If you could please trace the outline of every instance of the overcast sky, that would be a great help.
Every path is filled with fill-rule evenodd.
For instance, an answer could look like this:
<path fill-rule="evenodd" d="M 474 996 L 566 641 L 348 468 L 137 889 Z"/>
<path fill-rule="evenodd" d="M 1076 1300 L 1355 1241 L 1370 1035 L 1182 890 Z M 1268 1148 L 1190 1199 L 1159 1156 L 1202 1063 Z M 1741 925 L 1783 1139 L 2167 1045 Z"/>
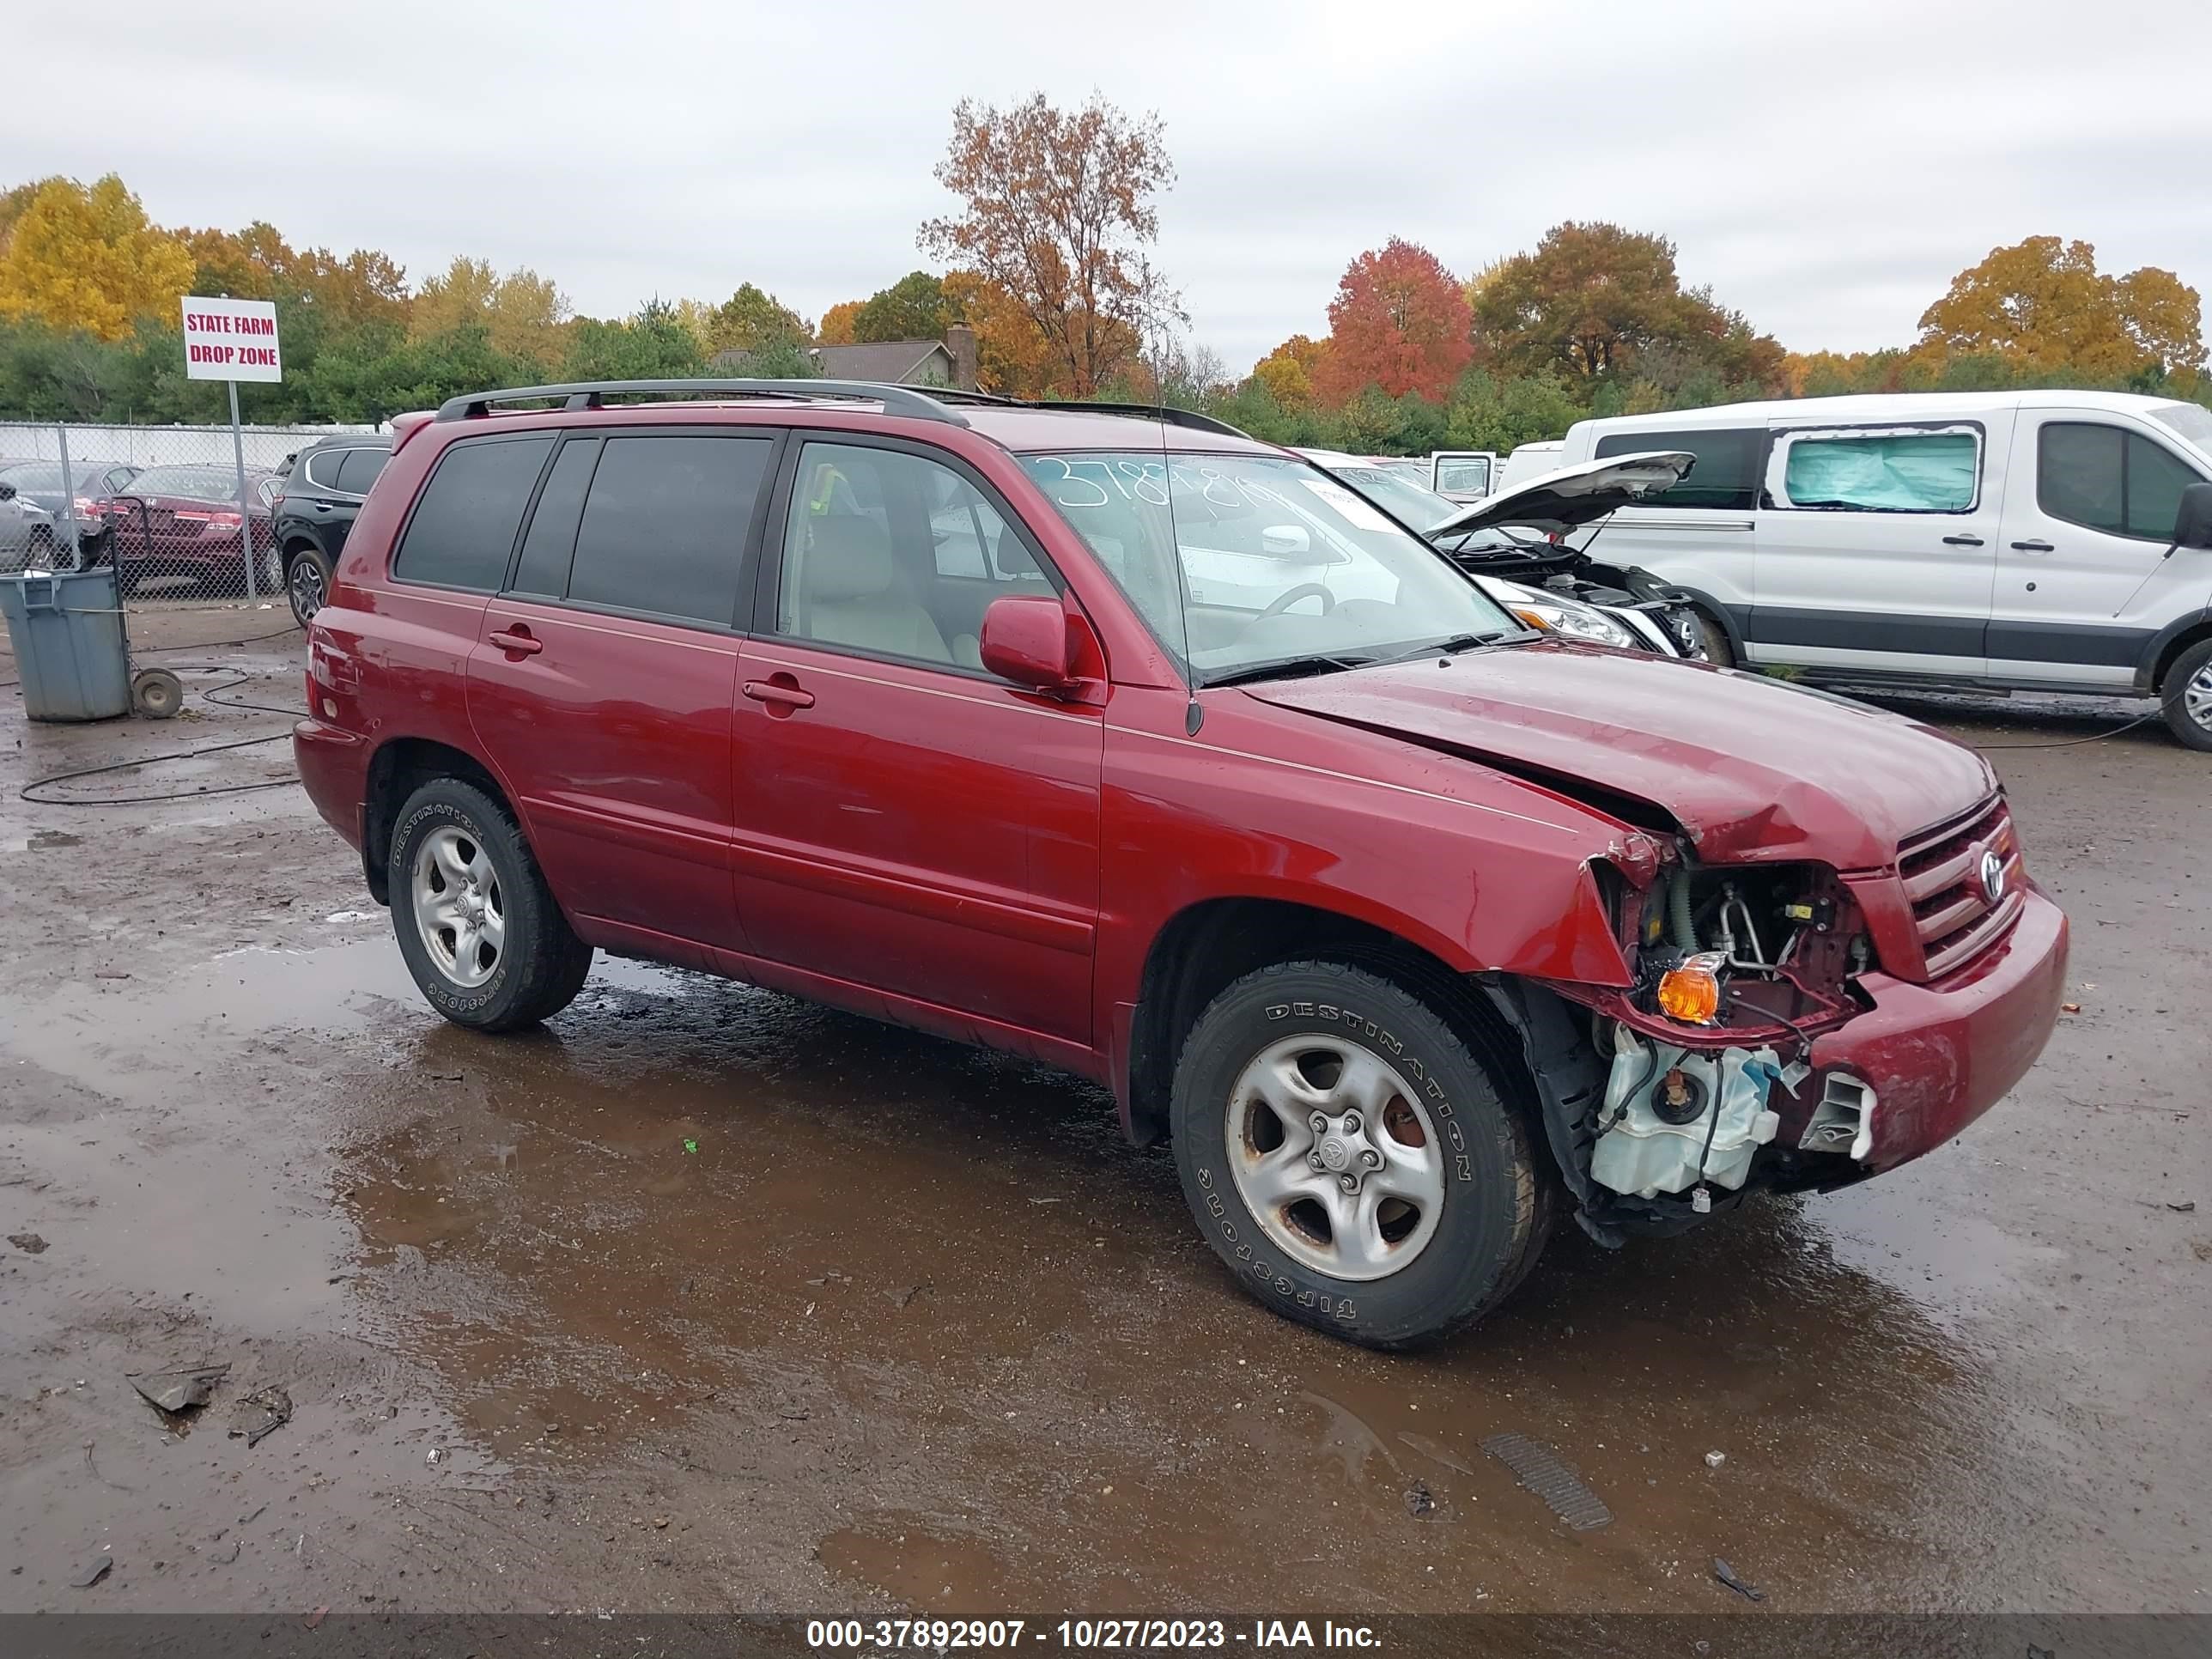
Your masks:
<path fill-rule="evenodd" d="M 161 223 L 236 227 L 266 217 L 295 245 L 382 248 L 418 280 L 462 252 L 554 276 L 585 314 L 626 314 L 651 295 L 720 299 L 749 279 L 810 317 L 915 268 L 915 227 L 950 204 L 932 177 L 959 96 L 1008 103 L 1037 89 L 1072 105 L 1096 88 L 1130 111 L 1158 111 L 1180 180 L 1163 203 L 1159 264 L 1182 291 L 1194 336 L 1239 370 L 1291 332 L 1325 333 L 1327 303 L 1348 259 L 1395 234 L 1426 245 L 1459 274 L 1525 247 L 1561 218 L 1606 218 L 1674 239 L 1682 274 L 1797 350 L 1901 344 L 1953 274 L 1999 245 L 2040 232 L 2092 240 L 2108 271 L 2156 264 L 2212 286 L 2212 4 L 2203 0 L 1784 3 L 1329 5 L 838 3 L 374 3 L 340 8 L 110 0 L 93 15 L 56 5 L 15 11 L 3 45 L 12 91 L 0 104 L 0 180 L 119 172 Z"/>

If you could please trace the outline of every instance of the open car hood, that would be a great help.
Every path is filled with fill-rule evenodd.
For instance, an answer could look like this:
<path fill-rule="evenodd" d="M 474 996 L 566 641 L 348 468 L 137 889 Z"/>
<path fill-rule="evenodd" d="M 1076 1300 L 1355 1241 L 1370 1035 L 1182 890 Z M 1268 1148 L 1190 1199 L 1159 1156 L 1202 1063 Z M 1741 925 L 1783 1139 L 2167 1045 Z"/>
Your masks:
<path fill-rule="evenodd" d="M 1696 458 L 1687 452 L 1652 452 L 1604 458 L 1545 473 L 1470 506 L 1430 527 L 1425 533 L 1431 540 L 1500 525 L 1530 525 L 1549 531 L 1564 530 L 1599 520 L 1650 493 L 1672 487 L 1689 471 Z"/>
<path fill-rule="evenodd" d="M 1631 821 L 1650 818 L 1633 803 L 1656 806 L 1687 834 L 1705 860 L 1816 860 L 1844 871 L 1879 868 L 1894 861 L 1898 842 L 1970 809 L 1996 791 L 1996 777 L 1982 757 L 1917 722 L 1787 683 L 1649 655 L 1541 641 L 1465 654 L 1442 669 L 1434 656 L 1310 678 L 1249 684 L 1239 690 L 1264 702 L 1491 766 Z"/>

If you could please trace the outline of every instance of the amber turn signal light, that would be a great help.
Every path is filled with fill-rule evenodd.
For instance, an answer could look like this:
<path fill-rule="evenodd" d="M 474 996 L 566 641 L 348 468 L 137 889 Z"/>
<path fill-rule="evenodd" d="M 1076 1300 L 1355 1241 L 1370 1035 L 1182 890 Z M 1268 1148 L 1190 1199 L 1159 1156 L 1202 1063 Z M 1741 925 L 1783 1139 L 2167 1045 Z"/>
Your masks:
<path fill-rule="evenodd" d="M 1657 1001 L 1661 1012 L 1680 1023 L 1701 1025 L 1712 1024 L 1718 1013 L 1720 995 L 1720 970 L 1726 958 L 1717 952 L 1693 956 L 1662 975 L 1657 988 Z"/>

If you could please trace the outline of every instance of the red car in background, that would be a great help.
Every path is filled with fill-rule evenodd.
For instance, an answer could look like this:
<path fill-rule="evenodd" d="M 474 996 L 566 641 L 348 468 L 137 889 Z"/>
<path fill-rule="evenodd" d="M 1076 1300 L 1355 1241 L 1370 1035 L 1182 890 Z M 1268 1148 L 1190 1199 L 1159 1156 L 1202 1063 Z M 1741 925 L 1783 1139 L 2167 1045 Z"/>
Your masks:
<path fill-rule="evenodd" d="M 241 556 L 238 477 L 233 467 L 157 465 L 141 473 L 112 497 L 107 507 L 113 562 L 141 592 L 155 582 L 190 584 L 209 590 L 244 592 L 247 585 Z M 274 593 L 283 585 L 274 539 L 271 501 L 277 487 L 274 473 L 249 468 L 246 475 L 250 501 L 257 591 Z"/>

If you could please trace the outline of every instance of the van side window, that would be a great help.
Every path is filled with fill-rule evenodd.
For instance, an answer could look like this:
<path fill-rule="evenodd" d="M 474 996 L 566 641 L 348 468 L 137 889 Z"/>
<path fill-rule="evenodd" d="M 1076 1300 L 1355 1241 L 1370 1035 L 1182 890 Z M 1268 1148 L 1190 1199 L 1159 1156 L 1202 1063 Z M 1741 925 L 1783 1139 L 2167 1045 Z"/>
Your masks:
<path fill-rule="evenodd" d="M 1777 440 L 1786 447 L 1780 505 L 1812 509 L 1966 514 L 1977 505 L 1979 468 L 1979 439 L 1971 431 L 1817 435 L 1779 434 Z"/>
<path fill-rule="evenodd" d="M 2049 516 L 2107 533 L 2157 541 L 2172 539 L 2182 489 L 2200 480 L 2194 470 L 2150 440 L 2118 428 L 2094 422 L 2045 422 L 2039 434 L 2037 497 L 2039 507 Z"/>
<path fill-rule="evenodd" d="M 768 437 L 641 435 L 608 437 L 592 475 L 574 544 L 566 594 L 568 599 L 732 626 L 735 619 L 742 550 L 775 444 Z"/>
<path fill-rule="evenodd" d="M 457 442 L 443 453 L 408 524 L 395 559 L 394 575 L 399 580 L 489 593 L 501 587 L 531 494 L 555 440 L 550 435 Z"/>
<path fill-rule="evenodd" d="M 1763 428 L 1618 433 L 1601 436 L 1595 447 L 1595 458 L 1664 451 L 1687 451 L 1697 458 L 1690 472 L 1674 488 L 1644 497 L 1644 506 L 1676 508 L 1696 507 L 1747 512 L 1753 509 L 1758 501 L 1759 465 L 1766 434 Z"/>

